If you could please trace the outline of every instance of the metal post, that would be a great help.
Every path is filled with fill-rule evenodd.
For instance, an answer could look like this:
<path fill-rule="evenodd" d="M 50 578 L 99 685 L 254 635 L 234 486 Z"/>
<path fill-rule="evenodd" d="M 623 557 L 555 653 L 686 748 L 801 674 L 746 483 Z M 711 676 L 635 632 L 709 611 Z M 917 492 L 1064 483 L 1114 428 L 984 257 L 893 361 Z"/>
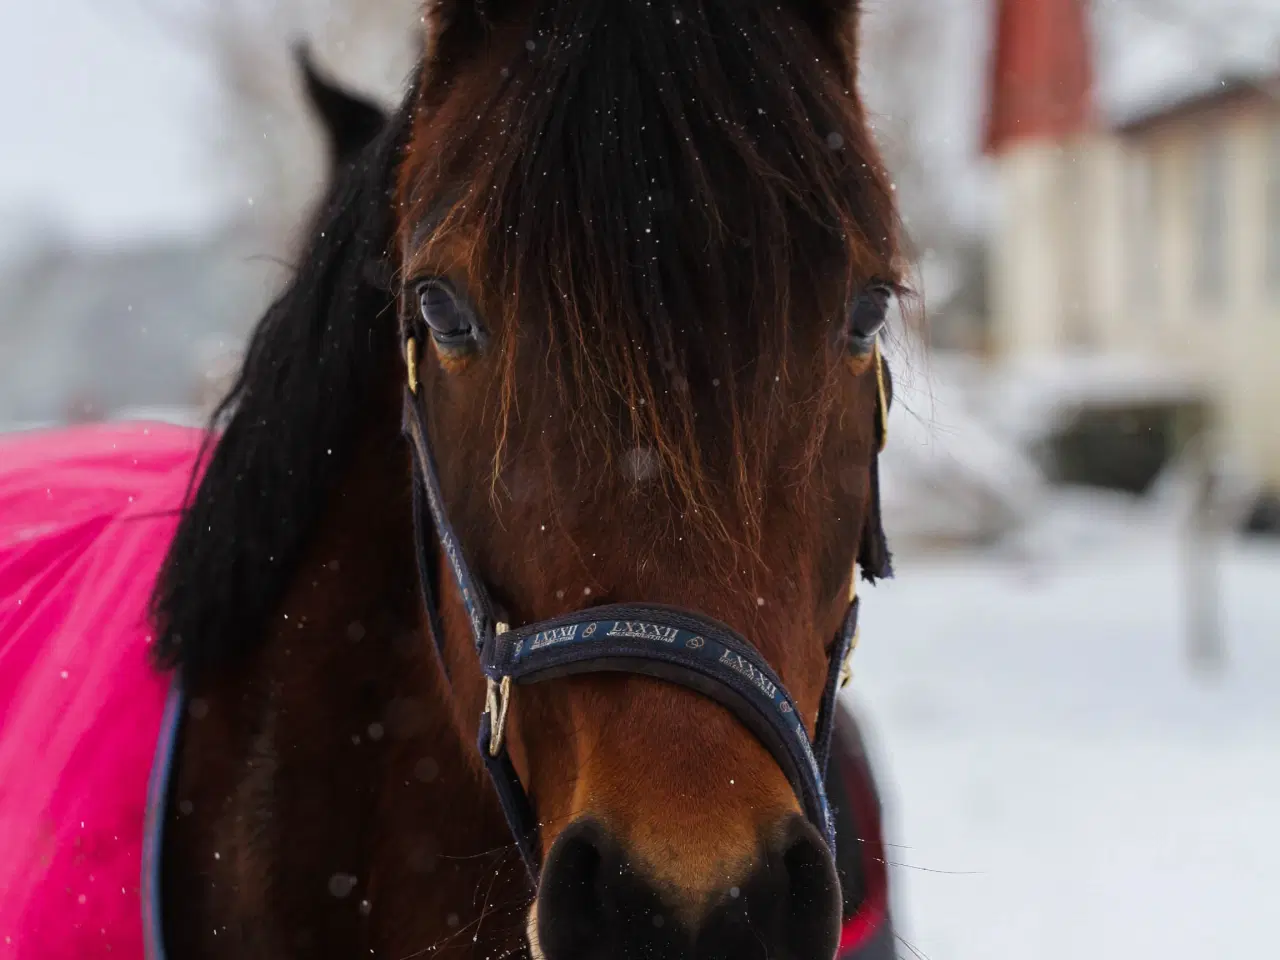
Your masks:
<path fill-rule="evenodd" d="M 1194 420 L 1192 432 L 1187 444 L 1188 460 L 1193 477 L 1193 495 L 1184 538 L 1182 570 L 1186 631 L 1186 649 L 1192 671 L 1205 677 L 1220 673 L 1225 664 L 1220 593 L 1220 538 L 1214 511 L 1215 483 L 1209 417 L 1202 412 Z"/>

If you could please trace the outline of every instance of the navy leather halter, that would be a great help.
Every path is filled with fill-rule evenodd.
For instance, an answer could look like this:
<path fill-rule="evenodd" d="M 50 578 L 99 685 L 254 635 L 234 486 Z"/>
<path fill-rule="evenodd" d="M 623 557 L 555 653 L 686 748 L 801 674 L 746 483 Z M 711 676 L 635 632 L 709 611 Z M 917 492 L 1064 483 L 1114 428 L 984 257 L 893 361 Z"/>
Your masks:
<path fill-rule="evenodd" d="M 533 806 L 506 749 L 504 724 L 513 688 L 574 674 L 613 671 L 647 675 L 690 688 L 723 704 L 764 744 L 786 775 L 801 802 L 805 814 L 835 853 L 835 825 L 823 782 L 833 731 L 837 691 L 857 633 L 858 601 L 855 588 L 842 627 L 832 642 L 827 677 L 811 742 L 800 709 L 768 664 L 747 640 L 723 623 L 695 612 L 651 604 L 601 606 L 512 629 L 497 618 L 484 586 L 467 562 L 446 511 L 417 388 L 418 338 L 408 331 L 404 343 L 409 375 L 404 397 L 403 428 L 411 447 L 415 478 L 414 518 L 419 577 L 430 625 L 445 673 L 442 626 L 434 596 L 432 553 L 438 546 L 444 553 L 466 609 L 480 666 L 487 681 L 486 707 L 480 721 L 478 745 L 508 823 L 535 887 L 539 870 L 539 826 Z M 871 535 L 864 537 L 858 554 L 865 576 L 872 579 L 891 575 L 879 517 L 877 468 L 873 458 Z M 879 448 L 883 448 L 888 401 L 879 349 L 874 356 L 879 393 L 876 430 Z"/>

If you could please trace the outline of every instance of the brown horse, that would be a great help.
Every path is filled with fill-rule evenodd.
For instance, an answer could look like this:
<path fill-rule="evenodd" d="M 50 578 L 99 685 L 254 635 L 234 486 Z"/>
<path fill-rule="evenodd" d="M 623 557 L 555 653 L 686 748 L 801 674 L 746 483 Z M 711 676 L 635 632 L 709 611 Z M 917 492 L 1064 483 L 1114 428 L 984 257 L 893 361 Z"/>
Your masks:
<path fill-rule="evenodd" d="M 428 6 L 428 44 L 404 106 L 338 176 L 294 280 L 260 323 L 154 594 L 161 656 L 181 673 L 188 707 L 177 740 L 164 830 L 162 924 L 170 957 L 410 957 L 453 953 L 497 960 L 526 948 L 547 960 L 614 957 L 777 957 L 828 960 L 835 948 L 841 909 L 832 855 L 773 751 L 716 697 L 637 671 L 577 673 L 503 692 L 505 749 L 536 815 L 536 896 L 475 743 L 497 716 L 472 640 L 474 606 L 449 573 L 461 561 L 512 628 L 613 603 L 662 603 L 714 618 L 738 630 L 793 698 L 807 736 L 814 736 L 856 568 L 879 575 L 887 565 L 876 510 L 877 425 L 887 399 L 874 342 L 899 275 L 894 202 L 855 90 L 857 3 L 848 0 L 441 0 Z M 422 500 L 424 461 L 402 435 L 402 416 L 421 425 L 458 551 L 437 541 Z"/>

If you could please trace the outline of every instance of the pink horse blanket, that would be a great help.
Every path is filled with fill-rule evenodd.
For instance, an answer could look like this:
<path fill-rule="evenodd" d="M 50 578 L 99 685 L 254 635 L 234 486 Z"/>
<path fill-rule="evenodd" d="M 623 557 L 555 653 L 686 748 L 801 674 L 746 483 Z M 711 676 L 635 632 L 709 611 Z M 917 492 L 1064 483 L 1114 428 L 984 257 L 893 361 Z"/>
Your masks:
<path fill-rule="evenodd" d="M 202 439 L 202 432 L 155 424 L 127 424 L 0 437 L 0 957 L 24 960 L 162 960 L 158 892 L 160 834 L 170 757 L 182 700 L 176 684 L 151 665 L 147 602 L 159 566 L 170 542 Z M 839 960 L 892 957 L 876 791 L 860 747 L 850 753 L 847 733 L 837 726 L 836 762 L 847 772 L 850 808 L 863 817 L 849 825 L 866 862 L 869 896 L 842 928 Z M 856 853 L 847 868 L 858 869 Z"/>
<path fill-rule="evenodd" d="M 157 424 L 126 424 L 0 436 L 0 958 L 140 958 L 161 956 L 154 921 L 155 851 L 178 699 L 169 678 L 151 666 L 147 600 L 174 529 L 203 434 L 198 431 Z"/>

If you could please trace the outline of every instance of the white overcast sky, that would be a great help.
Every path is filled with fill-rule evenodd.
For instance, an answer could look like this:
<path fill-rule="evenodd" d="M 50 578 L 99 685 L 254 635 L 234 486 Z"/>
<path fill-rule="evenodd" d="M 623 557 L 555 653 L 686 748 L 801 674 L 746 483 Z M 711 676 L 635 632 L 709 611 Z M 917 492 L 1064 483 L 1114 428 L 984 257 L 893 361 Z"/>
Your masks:
<path fill-rule="evenodd" d="M 198 55 L 147 13 L 146 0 L 2 0 L 0 12 L 0 233 L 22 228 L 21 220 L 48 216 L 65 230 L 100 241 L 130 235 L 198 229 L 226 208 L 210 164 L 200 155 L 213 94 L 207 68 Z"/>
<path fill-rule="evenodd" d="M 154 12 L 157 7 L 191 0 L 0 0 L 0 248 L 18 239 L 34 218 L 50 218 L 55 226 L 96 242 L 146 234 L 200 231 L 231 208 L 230 184 L 218 174 L 217 158 L 206 155 L 214 136 L 214 92 L 207 65 L 189 42 L 171 34 Z M 1199 78 L 1214 71 L 1216 57 L 1227 47 L 1248 47 L 1265 61 L 1280 53 L 1280 0 L 1094 0 L 1103 18 L 1117 29 L 1103 31 L 1104 99 L 1143 102 L 1172 86 L 1168 67 L 1179 65 Z M 942 118 L 933 118 L 942 133 L 946 117 L 972 126 L 980 121 L 981 105 L 949 102 Z M 970 32 L 950 59 L 983 59 L 985 28 Z M 989 14 L 988 0 L 923 0 L 968 13 L 979 22 Z M 980 98 L 983 66 L 970 64 L 963 74 L 978 79 L 965 86 L 969 96 Z M 877 4 L 907 0 L 876 0 L 865 5 L 872 16 Z M 963 165 L 972 158 L 954 157 L 951 162 Z"/>

